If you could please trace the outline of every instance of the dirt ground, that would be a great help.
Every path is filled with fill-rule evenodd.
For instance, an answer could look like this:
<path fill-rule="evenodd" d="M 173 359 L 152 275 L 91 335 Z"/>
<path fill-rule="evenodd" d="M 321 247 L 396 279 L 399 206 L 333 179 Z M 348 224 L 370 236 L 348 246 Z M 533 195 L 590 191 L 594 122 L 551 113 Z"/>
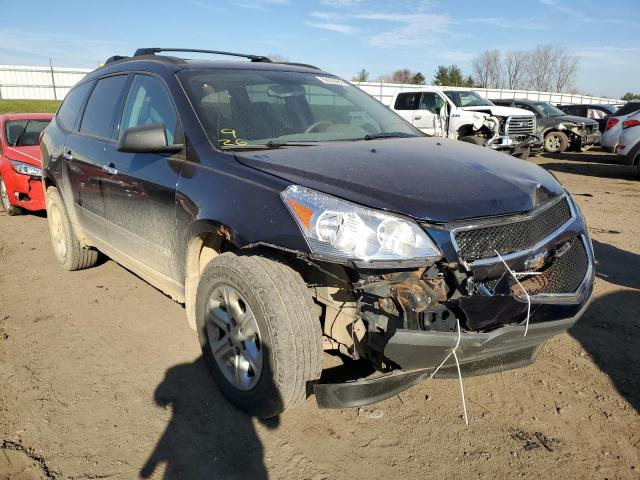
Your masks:
<path fill-rule="evenodd" d="M 640 217 L 639 212 L 640 180 L 630 168 L 606 164 L 608 155 L 597 152 L 532 159 L 552 171 L 571 191 L 587 216 L 598 262 L 595 296 L 585 316 L 571 331 L 550 341 L 533 367 L 465 380 L 471 425 L 463 424 L 457 380 L 428 381 L 384 402 L 362 409 L 318 410 L 314 398 L 267 423 L 243 415 L 225 401 L 212 382 L 201 357 L 195 333 L 189 327 L 182 307 L 109 259 L 93 269 L 70 273 L 57 266 L 49 242 L 46 219 L 32 214 L 14 218 L 0 213 L 0 479 L 116 479 L 149 478 L 184 479 L 475 478 L 640 478 Z"/>

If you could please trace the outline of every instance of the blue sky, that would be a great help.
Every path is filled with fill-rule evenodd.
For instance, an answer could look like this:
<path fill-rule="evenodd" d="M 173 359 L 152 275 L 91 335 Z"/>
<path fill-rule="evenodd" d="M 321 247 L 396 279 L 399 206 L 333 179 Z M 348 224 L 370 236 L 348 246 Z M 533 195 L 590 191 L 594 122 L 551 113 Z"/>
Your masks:
<path fill-rule="evenodd" d="M 12 0 L 0 0 L 3 24 L 0 28 L 0 64 L 47 65 L 50 57 L 56 66 L 93 67 L 113 54 L 129 54 L 140 46 L 168 46 L 218 49 L 260 54 L 278 54 L 292 61 L 315 64 L 331 72 L 350 79 L 361 68 L 367 68 L 373 79 L 402 67 L 421 72 L 430 80 L 437 65 L 455 63 L 470 73 L 473 56 L 487 49 L 530 49 L 539 44 L 560 44 L 581 59 L 576 85 L 580 91 L 594 95 L 620 96 L 628 91 L 640 92 L 640 2 L 636 0 L 610 0 L 602 3 L 589 0 L 454 1 L 388 0 L 262 0 L 102 1 L 46 1 L 24 2 Z"/>

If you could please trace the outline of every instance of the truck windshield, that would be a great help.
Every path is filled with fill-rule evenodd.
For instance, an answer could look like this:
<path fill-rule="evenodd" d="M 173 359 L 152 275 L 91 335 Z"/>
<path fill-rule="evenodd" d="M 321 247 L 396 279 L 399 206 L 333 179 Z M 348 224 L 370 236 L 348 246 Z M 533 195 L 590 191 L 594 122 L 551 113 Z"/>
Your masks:
<path fill-rule="evenodd" d="M 445 95 L 458 107 L 490 106 L 494 106 L 491 102 L 472 91 L 462 91 L 450 90 L 448 91 L 444 91 Z"/>
<path fill-rule="evenodd" d="M 209 138 L 220 148 L 246 148 L 287 144 L 305 144 L 329 141 L 364 140 L 375 138 L 422 136 L 420 132 L 395 113 L 361 90 L 336 77 L 321 73 L 306 73 L 281 71 L 236 69 L 232 70 L 196 70 L 180 72 L 179 77 Z"/>
<path fill-rule="evenodd" d="M 547 102 L 538 102 L 533 105 L 543 116 L 550 117 L 564 115 L 566 115 L 566 113 L 551 104 Z"/>

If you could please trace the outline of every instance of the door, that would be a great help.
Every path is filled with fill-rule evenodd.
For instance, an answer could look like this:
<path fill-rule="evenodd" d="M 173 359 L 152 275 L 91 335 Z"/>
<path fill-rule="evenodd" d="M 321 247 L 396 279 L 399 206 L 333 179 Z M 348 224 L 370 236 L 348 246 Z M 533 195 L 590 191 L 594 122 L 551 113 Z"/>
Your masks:
<path fill-rule="evenodd" d="M 444 127 L 443 110 L 445 103 L 443 99 L 435 92 L 422 92 L 419 104 L 418 109 L 413 112 L 412 122 L 415 127 L 427 134 L 437 136 L 443 136 Z"/>
<path fill-rule="evenodd" d="M 102 181 L 106 173 L 102 167 L 105 159 L 111 156 L 115 150 L 113 131 L 115 113 L 127 79 L 127 75 L 117 75 L 103 78 L 97 81 L 87 101 L 78 127 L 67 136 L 63 156 L 77 215 L 77 220 L 84 232 L 97 239 L 104 240 L 106 236 L 104 221 L 104 206 L 102 194 Z"/>
<path fill-rule="evenodd" d="M 174 247 L 177 243 L 175 200 L 175 190 L 184 154 L 142 153 L 127 153 L 118 151 L 105 160 L 106 177 L 103 181 L 103 193 L 108 242 L 111 246 L 135 261 L 175 280 L 177 276 L 174 259 Z M 176 110 L 170 95 L 163 82 L 155 77 L 143 74 L 135 74 L 128 91 L 120 122 L 116 128 L 120 134 L 127 128 L 149 124 L 163 123 L 168 144 L 174 144 L 176 136 L 182 135 Z"/>

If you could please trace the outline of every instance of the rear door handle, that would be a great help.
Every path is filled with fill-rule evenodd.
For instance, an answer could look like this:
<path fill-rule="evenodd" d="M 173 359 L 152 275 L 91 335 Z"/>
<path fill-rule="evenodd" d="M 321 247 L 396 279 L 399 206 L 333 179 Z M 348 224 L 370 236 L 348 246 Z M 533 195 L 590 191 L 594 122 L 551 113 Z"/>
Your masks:
<path fill-rule="evenodd" d="M 64 152 L 63 154 L 63 158 L 70 161 L 74 159 L 74 158 L 71 152 L 70 151 L 68 152 Z"/>
<path fill-rule="evenodd" d="M 102 168 L 104 171 L 111 175 L 115 175 L 119 172 L 118 171 L 114 166 L 113 164 L 108 164 L 110 165 L 103 165 Z"/>

